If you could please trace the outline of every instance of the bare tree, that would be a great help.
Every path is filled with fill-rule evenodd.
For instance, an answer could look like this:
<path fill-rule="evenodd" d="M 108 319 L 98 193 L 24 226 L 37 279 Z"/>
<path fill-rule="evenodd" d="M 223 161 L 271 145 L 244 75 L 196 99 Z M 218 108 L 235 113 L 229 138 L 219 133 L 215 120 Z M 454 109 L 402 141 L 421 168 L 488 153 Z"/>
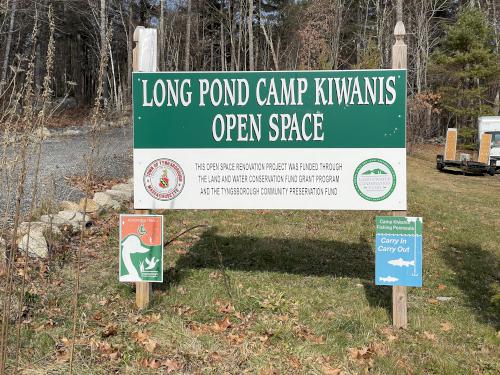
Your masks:
<path fill-rule="evenodd" d="M 191 28 L 191 0 L 187 0 L 186 31 L 185 39 L 186 37 L 185 46 L 185 57 L 184 70 L 189 72 L 190 68 L 190 50 Z"/>
<path fill-rule="evenodd" d="M 7 34 L 7 40 L 5 45 L 5 49 L 3 63 L 1 76 L 0 81 L 0 94 L 2 93 L 5 82 L 7 78 L 7 74 L 9 63 L 9 57 L 11 48 L 13 32 L 14 32 L 14 24 L 17 7 L 17 0 L 12 0 L 11 5 L 10 17 L 9 28 Z"/>
<path fill-rule="evenodd" d="M 248 14 L 247 21 L 248 31 L 249 49 L 248 47 L 249 53 L 249 68 L 250 72 L 255 70 L 254 59 L 254 47 L 253 24 L 253 19 L 254 7 L 253 0 L 248 0 Z"/>

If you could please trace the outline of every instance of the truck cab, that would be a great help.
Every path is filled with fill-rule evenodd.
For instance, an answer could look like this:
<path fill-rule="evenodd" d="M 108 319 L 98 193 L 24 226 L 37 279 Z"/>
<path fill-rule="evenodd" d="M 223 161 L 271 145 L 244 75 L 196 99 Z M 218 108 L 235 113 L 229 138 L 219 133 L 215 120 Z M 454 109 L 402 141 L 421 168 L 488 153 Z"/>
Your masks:
<path fill-rule="evenodd" d="M 490 154 L 490 160 L 494 161 L 496 162 L 497 174 L 500 169 L 500 116 L 483 116 L 478 118 L 478 140 L 480 141 L 483 134 L 491 134 L 492 136 Z"/>

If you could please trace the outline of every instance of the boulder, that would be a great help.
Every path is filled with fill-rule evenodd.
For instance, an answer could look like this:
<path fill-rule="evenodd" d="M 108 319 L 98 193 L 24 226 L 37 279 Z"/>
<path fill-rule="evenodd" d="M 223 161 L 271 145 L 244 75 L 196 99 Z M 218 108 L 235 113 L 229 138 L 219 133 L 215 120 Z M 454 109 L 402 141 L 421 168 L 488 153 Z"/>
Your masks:
<path fill-rule="evenodd" d="M 111 189 L 112 190 L 106 190 L 106 193 L 111 196 L 111 198 L 120 202 L 123 202 L 131 200 L 133 195 L 132 191 L 119 190 L 115 190 Z"/>
<path fill-rule="evenodd" d="M 66 129 L 60 134 L 63 136 L 74 136 L 79 135 L 83 133 L 81 130 L 70 129 Z"/>
<path fill-rule="evenodd" d="M 113 190 L 120 191 L 129 192 L 133 193 L 133 185 L 131 184 L 126 183 L 123 183 L 115 185 L 110 189 Z"/>
<path fill-rule="evenodd" d="M 35 222 L 31 222 L 30 231 L 40 231 L 40 230 L 46 233 L 50 233 L 50 231 L 53 235 L 58 236 L 62 235 L 61 231 L 60 230 L 57 225 L 39 221 L 33 221 Z M 19 225 L 18 230 L 18 237 L 22 237 L 28 233 L 28 227 L 29 223 L 27 222 L 23 222 Z"/>
<path fill-rule="evenodd" d="M 29 238 L 28 242 L 28 234 L 25 234 L 22 238 L 19 244 L 19 249 L 24 252 L 27 248 L 29 255 L 42 258 L 47 258 L 48 254 L 48 246 L 43 233 L 43 230 L 37 229 L 39 230 L 34 230 L 30 231 Z"/>
<path fill-rule="evenodd" d="M 40 221 L 47 223 L 53 223 L 51 224 L 59 227 L 65 225 L 69 225 L 73 227 L 73 229 L 78 229 L 81 225 L 83 220 L 85 220 L 85 226 L 91 225 L 91 218 L 87 215 L 84 216 L 81 212 L 77 211 L 67 210 L 61 210 L 57 214 L 45 215 L 41 215 Z"/>
<path fill-rule="evenodd" d="M 99 212 L 102 208 L 95 200 L 91 199 L 87 199 L 86 206 L 86 213 L 94 213 Z M 82 198 L 79 203 L 78 208 L 79 210 L 83 211 L 85 203 L 85 199 L 83 198 Z"/>
<path fill-rule="evenodd" d="M 67 210 L 76 211 L 80 209 L 80 207 L 77 203 L 69 201 L 62 201 L 60 204 L 60 209 L 63 210 Z"/>
<path fill-rule="evenodd" d="M 84 215 L 80 212 L 78 211 L 64 210 L 63 211 L 59 211 L 57 215 L 55 216 L 61 219 L 67 224 L 71 224 L 75 229 L 75 227 L 77 228 L 81 225 L 84 220 L 85 222 L 85 226 L 90 226 L 91 224 L 91 220 L 89 216 L 88 215 Z"/>
<path fill-rule="evenodd" d="M 102 192 L 98 192 L 94 194 L 93 202 L 94 201 L 99 205 L 106 208 L 110 208 L 116 210 L 120 209 L 120 203 L 112 198 L 109 194 Z"/>
<path fill-rule="evenodd" d="M 43 215 L 40 217 L 40 221 L 45 223 L 54 225 L 55 226 L 61 226 L 67 224 L 68 224 L 68 222 L 62 218 L 57 215 L 53 214 L 49 214 L 47 215 Z"/>
<path fill-rule="evenodd" d="M 41 128 L 36 129 L 35 134 L 39 137 L 43 139 L 47 138 L 51 136 L 51 134 L 50 130 L 45 127 L 41 127 Z"/>

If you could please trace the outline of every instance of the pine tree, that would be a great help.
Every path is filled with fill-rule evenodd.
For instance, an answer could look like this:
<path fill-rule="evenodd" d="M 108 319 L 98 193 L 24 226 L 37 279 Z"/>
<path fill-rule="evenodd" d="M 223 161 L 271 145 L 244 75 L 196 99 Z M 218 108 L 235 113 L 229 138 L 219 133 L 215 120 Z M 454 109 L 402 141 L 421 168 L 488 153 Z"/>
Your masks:
<path fill-rule="evenodd" d="M 494 49 L 493 33 L 483 12 L 476 8 L 465 8 L 460 11 L 456 23 L 448 27 L 441 44 L 441 48 L 434 53 L 431 58 L 430 73 L 434 80 L 435 89 L 441 97 L 440 106 L 454 120 L 456 127 L 470 126 L 475 124 L 478 116 L 482 115 L 493 114 L 493 98 L 489 97 L 498 83 L 499 65 Z"/>

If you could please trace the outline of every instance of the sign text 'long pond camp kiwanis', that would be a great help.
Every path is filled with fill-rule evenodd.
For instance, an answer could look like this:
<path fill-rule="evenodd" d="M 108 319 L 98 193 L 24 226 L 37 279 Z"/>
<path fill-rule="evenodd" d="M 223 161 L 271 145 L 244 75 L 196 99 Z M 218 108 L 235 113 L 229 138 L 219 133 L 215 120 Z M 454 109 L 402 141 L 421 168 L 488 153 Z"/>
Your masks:
<path fill-rule="evenodd" d="M 239 72 L 133 73 L 134 140 L 134 202 L 137 209 L 177 208 L 182 209 L 320 209 L 406 210 L 406 154 L 405 150 L 406 70 L 364 70 L 355 71 Z"/>

